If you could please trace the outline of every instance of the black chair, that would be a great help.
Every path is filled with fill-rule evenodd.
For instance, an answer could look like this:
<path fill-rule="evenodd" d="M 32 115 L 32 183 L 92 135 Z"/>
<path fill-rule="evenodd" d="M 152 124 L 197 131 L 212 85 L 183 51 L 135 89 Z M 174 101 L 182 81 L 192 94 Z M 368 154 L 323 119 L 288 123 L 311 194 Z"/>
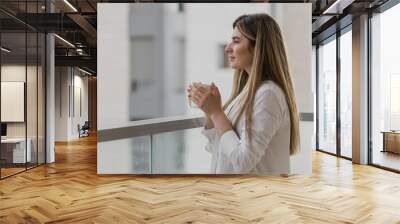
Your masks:
<path fill-rule="evenodd" d="M 89 134 L 90 124 L 89 126 L 89 121 L 85 121 L 85 122 L 80 128 L 80 125 L 78 125 L 79 134 L 79 138 L 82 137 L 87 137 Z"/>

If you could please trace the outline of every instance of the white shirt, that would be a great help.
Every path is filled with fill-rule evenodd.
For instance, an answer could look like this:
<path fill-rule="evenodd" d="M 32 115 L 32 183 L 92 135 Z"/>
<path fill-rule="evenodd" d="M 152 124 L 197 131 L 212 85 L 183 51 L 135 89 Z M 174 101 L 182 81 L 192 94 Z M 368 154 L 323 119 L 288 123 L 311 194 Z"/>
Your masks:
<path fill-rule="evenodd" d="M 290 168 L 290 114 L 284 93 L 278 85 L 271 81 L 265 81 L 258 89 L 255 96 L 252 120 L 251 139 L 252 147 L 250 147 L 248 138 L 245 134 L 245 117 L 244 112 L 240 117 L 237 124 L 234 129 L 226 132 L 219 138 L 215 128 L 209 129 L 202 128 L 202 134 L 206 136 L 209 141 L 205 149 L 212 154 L 212 161 L 211 172 L 219 174 L 245 174 L 270 175 L 289 174 Z M 239 109 L 238 103 L 243 94 L 239 94 L 225 110 L 225 113 L 232 124 L 235 114 Z"/>

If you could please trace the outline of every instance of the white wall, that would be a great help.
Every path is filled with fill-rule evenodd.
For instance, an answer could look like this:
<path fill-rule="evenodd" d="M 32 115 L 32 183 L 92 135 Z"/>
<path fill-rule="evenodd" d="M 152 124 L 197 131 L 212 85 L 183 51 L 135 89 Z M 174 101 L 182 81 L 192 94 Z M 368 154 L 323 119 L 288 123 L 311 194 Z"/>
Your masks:
<path fill-rule="evenodd" d="M 70 82 L 68 72 L 68 67 L 56 67 L 55 70 L 55 128 L 55 141 L 68 141 L 68 127 L 69 107 L 69 103 L 68 86 Z"/>
<path fill-rule="evenodd" d="M 73 109 L 74 111 L 72 119 L 72 127 L 71 134 L 74 138 L 78 138 L 79 136 L 78 127 L 78 123 L 81 127 L 88 119 L 88 77 L 83 75 L 80 71 L 75 69 L 74 80 L 73 84 L 74 88 L 74 92 L 75 96 L 72 97 L 74 98 Z M 79 94 L 78 92 L 79 90 L 80 92 Z M 80 97 L 79 96 L 80 93 Z"/>
<path fill-rule="evenodd" d="M 56 67 L 55 72 L 56 73 L 55 80 L 55 141 L 67 141 L 79 138 L 78 128 L 78 124 L 83 125 L 88 119 L 88 78 L 81 72 L 75 68 L 67 67 Z M 81 89 L 81 98 L 80 96 L 81 103 L 78 102 L 79 98 L 75 97 L 78 96 L 77 88 Z M 82 114 L 80 114 L 78 108 L 76 106 L 81 104 Z"/>

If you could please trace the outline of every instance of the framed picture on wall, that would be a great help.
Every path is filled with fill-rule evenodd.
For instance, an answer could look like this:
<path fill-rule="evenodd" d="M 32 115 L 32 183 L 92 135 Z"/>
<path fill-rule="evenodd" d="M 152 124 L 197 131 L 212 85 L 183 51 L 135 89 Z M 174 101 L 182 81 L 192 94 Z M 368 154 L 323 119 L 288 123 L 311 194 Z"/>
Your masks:
<path fill-rule="evenodd" d="M 13 82 L 1 82 L 1 122 L 24 122 L 24 112 L 25 90 L 25 82 L 20 82 L 17 81 Z"/>

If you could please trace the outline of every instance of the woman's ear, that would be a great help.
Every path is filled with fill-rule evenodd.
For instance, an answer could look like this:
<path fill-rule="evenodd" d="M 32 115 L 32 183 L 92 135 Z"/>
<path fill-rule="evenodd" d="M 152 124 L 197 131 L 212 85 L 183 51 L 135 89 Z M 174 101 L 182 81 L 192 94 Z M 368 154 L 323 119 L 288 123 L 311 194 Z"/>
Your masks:
<path fill-rule="evenodd" d="M 255 45 L 250 44 L 249 50 L 252 54 L 253 55 L 254 55 L 255 49 Z"/>

